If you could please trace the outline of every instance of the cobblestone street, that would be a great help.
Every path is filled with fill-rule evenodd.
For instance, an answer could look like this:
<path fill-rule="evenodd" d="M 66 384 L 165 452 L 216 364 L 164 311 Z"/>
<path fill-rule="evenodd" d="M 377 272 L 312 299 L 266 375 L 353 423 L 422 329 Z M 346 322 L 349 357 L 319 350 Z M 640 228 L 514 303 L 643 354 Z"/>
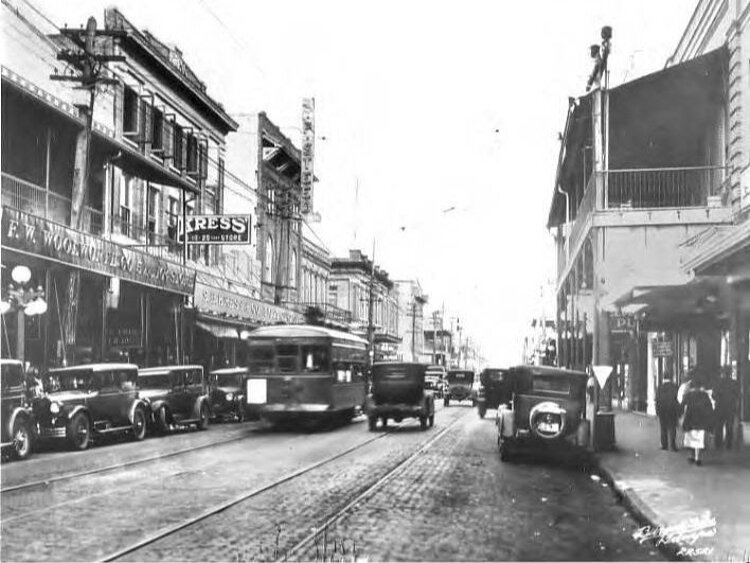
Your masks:
<path fill-rule="evenodd" d="M 246 438 L 164 459 L 4 494 L 2 508 L 2 560 L 90 560 L 107 558 L 161 530 L 165 537 L 122 556 L 128 560 L 313 560 L 330 559 L 334 550 L 370 560 L 655 559 L 658 553 L 631 540 L 635 525 L 611 494 L 578 466 L 561 466 L 554 460 L 527 460 L 502 465 L 495 446 L 493 421 L 478 419 L 475 410 L 462 405 L 438 410 L 435 428 L 423 432 L 409 419 L 387 431 L 367 432 L 364 422 L 317 432 L 246 430 Z M 321 536 L 294 553 L 288 551 L 404 461 L 404 465 L 381 483 Z M 321 465 L 177 531 L 168 529 L 217 506 L 262 488 L 321 461 Z M 37 463 L 48 455 L 65 464 L 65 453 L 40 454 Z M 22 465 L 11 463 L 8 479 L 21 480 L 14 471 Z M 240 429 L 225 426 L 223 433 L 233 437 Z M 198 445 L 206 434 L 192 433 Z M 38 523 L 42 515 L 46 523 L 41 534 Z"/>

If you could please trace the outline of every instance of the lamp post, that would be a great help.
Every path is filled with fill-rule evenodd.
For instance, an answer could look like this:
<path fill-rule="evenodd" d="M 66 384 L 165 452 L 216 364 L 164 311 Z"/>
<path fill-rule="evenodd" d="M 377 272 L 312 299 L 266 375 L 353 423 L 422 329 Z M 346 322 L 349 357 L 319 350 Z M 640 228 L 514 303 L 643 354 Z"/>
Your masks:
<path fill-rule="evenodd" d="M 7 291 L 0 303 L 0 313 L 4 314 L 12 310 L 17 312 L 17 331 L 16 354 L 17 358 L 24 363 L 25 357 L 25 317 L 46 314 L 47 307 L 42 286 L 29 287 L 31 279 L 31 271 L 27 266 L 19 265 L 14 267 L 11 273 L 12 283 L 8 285 Z"/>

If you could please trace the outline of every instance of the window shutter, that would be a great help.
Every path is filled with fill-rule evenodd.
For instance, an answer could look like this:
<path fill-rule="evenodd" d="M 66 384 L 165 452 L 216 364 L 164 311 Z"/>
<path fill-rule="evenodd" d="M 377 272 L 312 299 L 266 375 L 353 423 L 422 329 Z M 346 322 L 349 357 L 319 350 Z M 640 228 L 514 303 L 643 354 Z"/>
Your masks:
<path fill-rule="evenodd" d="M 186 167 L 188 146 L 187 139 L 188 137 L 186 133 L 182 132 L 181 135 L 181 139 L 180 146 L 181 150 L 180 161 L 180 170 L 185 172 Z"/>
<path fill-rule="evenodd" d="M 208 178 L 208 148 L 206 143 L 200 144 L 200 179 L 204 181 Z"/>
<path fill-rule="evenodd" d="M 164 117 L 163 124 L 163 138 L 162 136 L 163 154 L 164 158 L 167 159 L 172 157 L 174 153 L 173 148 L 173 140 L 174 122 Z"/>

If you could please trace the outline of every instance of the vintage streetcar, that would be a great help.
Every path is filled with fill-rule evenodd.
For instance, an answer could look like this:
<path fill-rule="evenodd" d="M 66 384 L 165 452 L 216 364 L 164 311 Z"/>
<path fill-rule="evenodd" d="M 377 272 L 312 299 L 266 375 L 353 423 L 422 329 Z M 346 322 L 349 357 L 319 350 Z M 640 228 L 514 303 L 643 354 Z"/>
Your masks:
<path fill-rule="evenodd" d="M 457 369 L 452 369 L 447 371 L 444 395 L 444 406 L 448 407 L 451 400 L 457 401 L 474 400 L 474 384 L 475 374 L 473 370 Z"/>
<path fill-rule="evenodd" d="M 588 375 L 582 372 L 550 367 L 531 366 L 519 366 L 509 370 L 504 376 L 510 386 L 511 402 L 499 406 L 496 419 L 497 427 L 497 441 L 502 461 L 508 461 L 516 451 L 533 449 L 573 448 L 581 452 L 589 445 L 590 426 L 586 416 L 587 385 Z"/>
<path fill-rule="evenodd" d="M 348 333 L 318 326 L 300 325 L 278 325 L 254 329 L 247 337 L 247 361 L 248 373 L 245 387 L 246 411 L 247 417 L 259 417 L 272 422 L 308 419 L 331 419 L 350 420 L 365 401 L 365 369 L 367 357 L 367 343 L 364 339 Z"/>
<path fill-rule="evenodd" d="M 9 453 L 13 458 L 21 460 L 29 457 L 32 452 L 35 436 L 35 424 L 33 414 L 29 404 L 23 364 L 20 360 L 2 359 L 0 363 L 0 375 L 2 410 L 2 450 L 4 454 Z"/>
<path fill-rule="evenodd" d="M 153 428 L 163 433 L 168 432 L 172 426 L 185 426 L 194 425 L 202 431 L 208 427 L 210 415 L 208 396 L 208 388 L 203 368 L 199 365 L 173 365 L 140 369 L 138 378 L 139 396 L 148 407 L 149 422 Z"/>
<path fill-rule="evenodd" d="M 87 449 L 93 437 L 119 433 L 129 433 L 137 440 L 142 440 L 146 435 L 149 410 L 147 404 L 138 397 L 138 365 L 122 363 L 100 363 L 82 365 L 50 370 L 45 377 L 45 396 L 34 401 L 33 408 L 38 425 L 40 439 L 65 439 L 71 448 L 78 450 Z"/>
<path fill-rule="evenodd" d="M 428 387 L 426 379 L 426 366 L 418 363 L 388 362 L 374 363 L 372 371 L 372 389 L 367 398 L 365 409 L 368 420 L 368 425 L 370 432 L 376 430 L 378 418 L 382 421 L 382 427 L 386 429 L 389 417 L 399 424 L 404 418 L 418 418 L 422 430 L 434 425 L 435 406 L 434 401 L 434 392 Z"/>
<path fill-rule="evenodd" d="M 242 422 L 246 419 L 245 406 L 245 380 L 248 373 L 247 368 L 235 367 L 216 370 L 209 373 L 209 399 L 211 407 L 211 414 L 213 418 L 224 420 L 231 419 Z"/>

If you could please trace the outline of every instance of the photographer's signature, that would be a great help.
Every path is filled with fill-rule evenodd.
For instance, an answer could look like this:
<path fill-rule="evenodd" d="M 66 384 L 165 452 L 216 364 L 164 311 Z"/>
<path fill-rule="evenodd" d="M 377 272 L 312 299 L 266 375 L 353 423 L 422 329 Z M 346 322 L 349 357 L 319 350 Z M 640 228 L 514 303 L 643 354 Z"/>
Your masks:
<path fill-rule="evenodd" d="M 673 525 L 665 526 L 645 526 L 640 528 L 633 534 L 633 538 L 641 543 L 651 541 L 657 546 L 669 544 L 680 546 L 677 555 L 690 557 L 703 556 L 711 556 L 714 547 L 695 545 L 703 538 L 714 538 L 717 532 L 715 516 L 703 515 Z"/>

